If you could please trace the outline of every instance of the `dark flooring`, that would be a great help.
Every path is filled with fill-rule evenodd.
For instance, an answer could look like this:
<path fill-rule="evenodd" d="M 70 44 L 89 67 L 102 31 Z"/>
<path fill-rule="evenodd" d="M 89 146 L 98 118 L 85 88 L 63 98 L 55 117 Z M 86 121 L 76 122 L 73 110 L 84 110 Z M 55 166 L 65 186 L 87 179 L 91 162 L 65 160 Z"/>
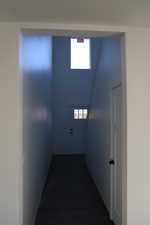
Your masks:
<path fill-rule="evenodd" d="M 76 155 L 78 156 L 57 156 L 53 157 L 52 164 L 47 182 L 45 189 L 38 212 L 35 225 L 113 225 L 109 220 L 107 212 L 100 197 L 96 187 L 88 172 L 88 170 L 85 163 L 84 156 Z"/>

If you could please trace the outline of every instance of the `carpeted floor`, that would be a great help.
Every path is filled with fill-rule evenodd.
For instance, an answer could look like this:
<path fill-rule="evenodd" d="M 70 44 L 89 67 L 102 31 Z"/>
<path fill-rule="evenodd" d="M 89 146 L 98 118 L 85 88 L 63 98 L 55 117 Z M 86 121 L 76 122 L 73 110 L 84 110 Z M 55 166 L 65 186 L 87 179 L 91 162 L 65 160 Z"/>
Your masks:
<path fill-rule="evenodd" d="M 84 156 L 76 155 L 71 156 L 57 156 L 53 157 L 52 164 L 46 186 L 43 195 L 37 217 L 35 225 L 113 225 L 109 220 L 107 212 L 100 197 L 95 185 L 92 180 L 89 174 L 85 163 Z"/>

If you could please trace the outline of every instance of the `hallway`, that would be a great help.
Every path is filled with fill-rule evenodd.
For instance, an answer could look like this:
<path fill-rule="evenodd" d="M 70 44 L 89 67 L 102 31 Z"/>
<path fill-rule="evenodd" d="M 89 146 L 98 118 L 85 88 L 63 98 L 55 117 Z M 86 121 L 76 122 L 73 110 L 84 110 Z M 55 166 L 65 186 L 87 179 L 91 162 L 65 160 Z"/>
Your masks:
<path fill-rule="evenodd" d="M 62 156 L 58 155 L 53 157 L 48 179 L 38 212 L 36 220 L 35 225 L 113 225 L 109 220 L 107 212 L 100 197 L 96 187 L 91 178 L 88 172 L 85 161 L 84 156 L 82 155 Z"/>

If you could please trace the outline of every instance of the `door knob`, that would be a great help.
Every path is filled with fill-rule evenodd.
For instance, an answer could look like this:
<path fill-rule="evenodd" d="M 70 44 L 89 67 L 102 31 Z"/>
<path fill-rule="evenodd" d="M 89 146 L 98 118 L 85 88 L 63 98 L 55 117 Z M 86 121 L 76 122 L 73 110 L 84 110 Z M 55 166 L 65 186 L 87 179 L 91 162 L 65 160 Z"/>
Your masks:
<path fill-rule="evenodd" d="M 114 160 L 110 160 L 109 163 L 110 165 L 114 165 L 115 163 L 115 161 Z"/>

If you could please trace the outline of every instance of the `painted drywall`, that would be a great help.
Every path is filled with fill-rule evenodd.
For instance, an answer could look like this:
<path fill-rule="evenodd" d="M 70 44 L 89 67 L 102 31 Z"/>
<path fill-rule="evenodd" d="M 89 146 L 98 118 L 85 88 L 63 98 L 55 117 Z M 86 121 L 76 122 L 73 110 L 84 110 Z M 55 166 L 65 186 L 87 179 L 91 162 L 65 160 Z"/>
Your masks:
<path fill-rule="evenodd" d="M 150 30 L 144 30 L 141 32 L 132 30 L 131 32 L 127 33 L 126 38 L 126 52 L 127 88 L 127 210 L 128 216 L 127 225 L 135 224 L 140 225 L 141 223 L 145 225 L 150 224 L 150 219 L 149 215 L 150 209 L 150 196 L 149 192 L 150 188 L 150 175 L 149 177 L 150 165 L 149 161 L 150 155 L 150 143 L 149 139 L 150 129 L 150 121 L 149 117 L 150 113 L 150 105 L 149 101 L 150 91 L 150 67 L 149 63 L 150 53 L 150 47 L 149 43 L 150 35 Z"/>
<path fill-rule="evenodd" d="M 133 27 L 103 26 L 98 25 L 74 24 L 30 23 L 0 23 L 0 77 L 1 81 L 0 96 L 1 109 L 0 124 L 1 122 L 0 131 L 1 136 L 0 145 L 0 178 L 1 182 L 0 195 L 0 223 L 10 225 L 22 225 L 21 215 L 23 202 L 21 198 L 22 194 L 22 176 L 21 172 L 22 168 L 22 146 L 21 142 L 22 138 L 21 127 L 22 121 L 21 117 L 22 113 L 22 102 L 20 98 L 22 87 L 19 74 L 19 39 L 21 28 L 64 30 L 71 30 L 76 32 L 79 37 L 82 30 L 85 34 L 86 31 L 101 32 L 124 32 L 125 34 L 126 69 L 126 75 L 124 78 L 123 87 L 127 83 L 126 91 L 127 113 L 127 200 L 127 222 L 123 225 L 150 225 L 150 219 L 149 215 L 150 207 L 150 197 L 149 193 L 150 187 L 150 175 L 149 177 L 150 166 L 149 161 L 150 155 L 149 151 L 150 147 L 149 137 L 150 131 L 150 122 L 149 118 L 150 112 L 149 98 L 150 94 L 150 65 L 149 67 L 150 49 L 149 41 L 150 39 L 150 29 L 137 28 Z"/>
<path fill-rule="evenodd" d="M 93 89 L 91 102 L 90 107 L 88 125 L 88 141 L 87 150 L 88 148 L 87 156 L 87 160 L 89 169 L 92 175 L 104 201 L 108 209 L 110 208 L 110 168 L 109 163 L 111 147 L 111 142 L 110 138 L 111 130 L 111 120 L 110 116 L 111 108 L 110 110 L 111 105 L 110 104 L 111 98 L 110 98 L 112 86 L 113 87 L 121 83 L 121 79 L 121 45 L 120 38 L 105 38 L 102 42 L 102 47 L 98 65 L 97 66 L 97 71 L 95 76 L 95 80 L 93 84 Z"/>
<path fill-rule="evenodd" d="M 20 108 L 20 97 L 19 68 L 19 29 L 14 25 L 0 25 L 0 81 L 0 116 L 0 179 L 0 224 L 15 225 L 19 225 L 19 218 L 20 188 L 19 184 L 21 159 L 21 129 L 21 116 L 19 108 Z"/>
<path fill-rule="evenodd" d="M 52 75 L 52 38 L 48 36 L 39 36 L 23 35 L 22 39 L 22 43 L 21 56 L 23 80 L 23 225 L 27 225 L 32 224 L 35 218 L 41 195 L 46 179 L 51 159 L 52 151 L 51 145 L 52 129 L 52 95 L 51 91 Z"/>
<path fill-rule="evenodd" d="M 7 0 L 1 3 L 0 8 L 0 21 L 5 21 L 10 22 L 14 21 L 17 22 L 21 21 L 24 22 L 40 22 L 44 23 L 49 22 L 63 23 L 82 24 L 90 24 L 94 25 L 97 24 L 128 25 L 148 27 L 150 26 L 149 23 L 150 17 L 149 12 L 150 6 L 150 2 L 147 0 L 139 1 L 141 0 L 128 0 L 124 1 L 114 0 L 110 1 L 106 0 L 81 0 L 83 1 L 77 0 L 76 1 L 70 0 L 65 0 L 61 1 L 57 0 L 53 1 L 38 1 L 33 0 L 27 1 L 27 5 L 25 1 L 14 0 L 10 2 Z M 36 10 L 34 9 L 36 5 Z"/>
<path fill-rule="evenodd" d="M 54 56 L 54 70 L 53 93 L 53 104 L 54 114 L 53 145 L 53 149 L 55 154 L 77 154 L 85 152 L 85 139 L 84 135 L 86 134 L 87 120 L 73 121 L 73 108 L 80 108 L 80 106 L 87 107 L 90 101 L 90 96 L 93 78 L 93 74 L 95 73 L 95 67 L 97 58 L 98 50 L 100 47 L 100 39 L 96 38 L 91 39 L 91 70 L 83 69 L 70 69 L 70 37 L 54 37 L 53 43 L 54 45 L 53 58 Z M 63 134 L 68 132 L 69 127 L 72 128 L 73 126 L 73 138 L 68 134 Z M 74 138 L 76 129 L 80 129 L 78 130 L 77 138 Z M 82 129 L 81 136 L 79 130 Z M 66 136 L 66 143 L 64 140 Z"/>

